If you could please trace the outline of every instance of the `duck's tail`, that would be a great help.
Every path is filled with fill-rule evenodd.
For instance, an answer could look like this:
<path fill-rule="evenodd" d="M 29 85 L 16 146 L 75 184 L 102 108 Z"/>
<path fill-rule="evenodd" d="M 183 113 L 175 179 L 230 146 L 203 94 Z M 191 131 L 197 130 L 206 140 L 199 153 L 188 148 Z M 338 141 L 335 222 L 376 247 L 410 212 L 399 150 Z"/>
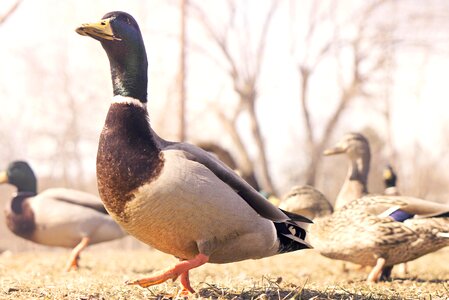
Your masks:
<path fill-rule="evenodd" d="M 285 222 L 274 222 L 274 223 L 279 241 L 280 242 L 278 252 L 283 253 L 312 248 L 309 242 L 308 234 L 307 229 L 308 224 L 306 223 L 294 221 L 289 221 Z"/>

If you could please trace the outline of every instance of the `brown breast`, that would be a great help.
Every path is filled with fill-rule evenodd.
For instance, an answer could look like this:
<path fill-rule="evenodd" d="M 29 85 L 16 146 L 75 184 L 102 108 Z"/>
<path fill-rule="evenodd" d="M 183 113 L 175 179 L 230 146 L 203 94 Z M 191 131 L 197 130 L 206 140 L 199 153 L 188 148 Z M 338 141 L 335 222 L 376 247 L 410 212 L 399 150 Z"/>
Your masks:
<path fill-rule="evenodd" d="M 97 159 L 97 179 L 98 187 L 101 198 L 109 212 L 121 221 L 126 222 L 128 218 L 124 209 L 127 202 L 133 199 L 132 192 L 144 184 L 158 177 L 164 164 L 163 157 L 151 133 L 150 126 L 148 122 L 146 110 L 132 105 L 120 104 L 112 104 L 109 110 L 103 130 L 100 137 Z"/>
<path fill-rule="evenodd" d="M 5 210 L 6 222 L 7 227 L 15 234 L 26 239 L 31 240 L 36 227 L 35 221 L 34 214 L 27 200 L 29 199 L 27 195 L 21 195 L 19 194 L 11 200 L 11 205 Z"/>

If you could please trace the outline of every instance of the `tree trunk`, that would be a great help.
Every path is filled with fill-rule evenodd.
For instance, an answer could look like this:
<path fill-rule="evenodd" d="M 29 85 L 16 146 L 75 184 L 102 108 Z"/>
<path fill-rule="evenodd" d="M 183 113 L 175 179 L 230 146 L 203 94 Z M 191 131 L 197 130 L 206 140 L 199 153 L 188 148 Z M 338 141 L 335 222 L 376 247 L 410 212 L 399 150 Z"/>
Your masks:
<path fill-rule="evenodd" d="M 246 103 L 248 103 L 248 111 L 250 119 L 250 126 L 252 135 L 256 143 L 259 154 L 259 159 L 261 170 L 261 184 L 265 192 L 272 194 L 276 194 L 268 168 L 268 161 L 266 153 L 266 149 L 265 145 L 260 129 L 254 105 L 255 101 L 255 93 L 252 93 Z"/>
<path fill-rule="evenodd" d="M 180 0 L 181 19 L 180 21 L 181 25 L 180 32 L 180 51 L 179 74 L 178 82 L 179 84 L 179 103 L 180 101 L 179 110 L 179 136 L 178 138 L 180 142 L 184 142 L 186 139 L 186 102 L 186 87 L 185 83 L 186 79 L 186 16 L 187 10 L 186 8 L 188 4 L 187 1 L 189 0 Z"/>

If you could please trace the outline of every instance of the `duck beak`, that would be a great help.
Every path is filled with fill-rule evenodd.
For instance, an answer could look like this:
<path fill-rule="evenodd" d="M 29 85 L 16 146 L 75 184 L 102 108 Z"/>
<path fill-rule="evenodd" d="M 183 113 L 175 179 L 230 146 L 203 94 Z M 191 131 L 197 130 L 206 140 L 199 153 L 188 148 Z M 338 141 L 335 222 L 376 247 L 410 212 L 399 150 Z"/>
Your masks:
<path fill-rule="evenodd" d="M 383 178 L 386 179 L 391 179 L 392 177 L 392 173 L 389 169 L 385 169 L 383 172 Z"/>
<path fill-rule="evenodd" d="M 95 23 L 87 23 L 83 24 L 79 27 L 76 30 L 77 33 L 84 36 L 89 36 L 100 41 L 103 40 L 107 40 L 111 41 L 116 40 L 122 40 L 119 38 L 114 36 L 114 34 L 112 28 L 110 24 L 111 19 L 103 19 L 99 22 Z"/>
<path fill-rule="evenodd" d="M 345 148 L 340 146 L 338 146 L 324 150 L 323 155 L 328 156 L 338 154 L 344 153 L 346 150 Z"/>
<path fill-rule="evenodd" d="M 1 172 L 0 173 L 0 184 L 7 183 L 9 182 L 7 172 L 5 171 Z"/>

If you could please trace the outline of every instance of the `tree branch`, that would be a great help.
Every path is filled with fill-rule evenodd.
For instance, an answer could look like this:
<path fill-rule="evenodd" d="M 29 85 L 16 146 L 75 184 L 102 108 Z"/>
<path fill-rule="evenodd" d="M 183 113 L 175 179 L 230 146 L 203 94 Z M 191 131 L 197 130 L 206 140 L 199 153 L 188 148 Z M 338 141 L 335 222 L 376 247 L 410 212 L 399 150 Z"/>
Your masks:
<path fill-rule="evenodd" d="M 0 25 L 4 23 L 16 10 L 20 4 L 21 4 L 22 0 L 18 0 L 18 2 L 17 0 L 6 13 L 0 16 Z"/>

